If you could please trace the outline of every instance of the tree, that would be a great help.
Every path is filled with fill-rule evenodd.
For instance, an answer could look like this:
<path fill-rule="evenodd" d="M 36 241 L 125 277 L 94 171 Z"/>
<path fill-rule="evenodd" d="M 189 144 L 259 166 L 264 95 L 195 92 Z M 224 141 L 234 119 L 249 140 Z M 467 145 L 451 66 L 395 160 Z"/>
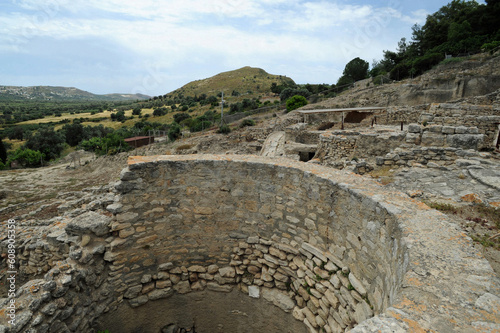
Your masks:
<path fill-rule="evenodd" d="M 179 124 L 184 120 L 192 117 L 190 115 L 186 113 L 178 113 L 174 115 L 174 121 Z"/>
<path fill-rule="evenodd" d="M 141 115 L 141 111 L 142 111 L 141 107 L 137 106 L 139 107 L 135 107 L 132 112 L 133 115 L 137 115 L 139 116 Z"/>
<path fill-rule="evenodd" d="M 65 137 L 62 132 L 55 132 L 53 128 L 42 128 L 29 138 L 24 147 L 32 150 L 41 152 L 47 160 L 51 160 L 56 158 L 60 156 L 60 154 L 64 148 L 65 142 Z"/>
<path fill-rule="evenodd" d="M 125 112 L 122 110 L 121 110 L 116 113 L 112 113 L 110 117 L 111 117 L 111 120 L 115 121 L 119 121 L 121 122 L 125 120 L 126 119 Z"/>
<path fill-rule="evenodd" d="M 1 138 L 0 139 L 0 163 L 1 161 L 4 165 L 6 163 L 7 159 L 7 152 L 3 142 Z"/>
<path fill-rule="evenodd" d="M 297 95 L 298 95 L 302 96 L 306 98 L 310 96 L 310 92 L 306 89 L 304 89 L 287 88 L 283 90 L 280 95 L 280 100 L 283 102 L 287 100 L 291 97 Z"/>
<path fill-rule="evenodd" d="M 287 100 L 286 104 L 287 108 L 288 113 L 289 112 L 293 110 L 297 109 L 308 104 L 307 100 L 304 96 L 298 95 L 296 95 Z"/>
<path fill-rule="evenodd" d="M 343 72 L 343 77 L 345 77 L 351 80 L 354 82 L 368 78 L 368 74 L 369 64 L 368 62 L 357 57 L 346 64 L 345 68 Z"/>
<path fill-rule="evenodd" d="M 171 141 L 174 141 L 180 137 L 181 133 L 181 128 L 179 124 L 174 122 L 170 128 L 168 132 L 168 136 Z"/>
<path fill-rule="evenodd" d="M 46 156 L 39 151 L 28 149 L 19 148 L 9 159 L 7 165 L 14 161 L 18 161 L 22 166 L 27 167 L 37 167 L 42 165 L 42 162 L 45 157 Z"/>
<path fill-rule="evenodd" d="M 65 140 L 67 144 L 73 147 L 78 145 L 81 141 L 85 139 L 85 131 L 83 125 L 80 124 L 82 123 L 77 122 L 73 122 L 73 124 L 67 124 L 63 126 L 62 131 L 63 131 L 65 136 Z"/>

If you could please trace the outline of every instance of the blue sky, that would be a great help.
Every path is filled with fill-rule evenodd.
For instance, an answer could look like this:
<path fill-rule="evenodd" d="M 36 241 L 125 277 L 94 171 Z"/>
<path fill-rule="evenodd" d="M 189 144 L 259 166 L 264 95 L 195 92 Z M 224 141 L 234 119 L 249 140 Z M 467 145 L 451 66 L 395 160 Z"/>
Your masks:
<path fill-rule="evenodd" d="M 95 93 L 143 93 L 153 96 L 167 93 L 189 82 L 246 66 L 259 67 L 272 74 L 286 75 L 299 83 L 335 83 L 341 75 L 346 63 L 358 56 L 369 62 L 383 57 L 383 50 L 395 50 L 401 37 L 410 38 L 413 23 L 423 24 L 427 15 L 433 13 L 450 1 L 443 0 L 404 1 L 400 0 L 351 1 L 277 0 L 14 0 L 3 0 L 0 4 L 0 85 L 50 85 L 75 87 Z"/>

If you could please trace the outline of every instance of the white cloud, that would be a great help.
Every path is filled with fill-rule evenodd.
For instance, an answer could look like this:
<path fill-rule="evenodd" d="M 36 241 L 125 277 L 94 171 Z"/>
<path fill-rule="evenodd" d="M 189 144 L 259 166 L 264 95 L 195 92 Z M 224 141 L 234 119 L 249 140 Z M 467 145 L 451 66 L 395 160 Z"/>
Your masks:
<path fill-rule="evenodd" d="M 129 54 L 128 61 L 133 58 L 133 64 L 123 64 L 123 71 L 131 71 L 130 67 L 144 75 L 130 74 L 135 86 L 148 86 L 140 81 L 154 73 L 170 73 L 168 83 L 175 78 L 185 77 L 186 72 L 206 67 L 225 66 L 253 66 L 261 64 L 270 68 L 289 69 L 289 73 L 276 73 L 305 78 L 309 76 L 312 82 L 330 67 L 335 69 L 328 75 L 333 75 L 351 59 L 358 56 L 370 61 L 405 35 L 401 27 L 406 26 L 408 32 L 412 24 L 424 20 L 427 13 L 425 9 L 404 14 L 397 1 L 392 7 L 378 7 L 371 3 L 353 5 L 338 1 L 318 0 L 90 0 L 11 0 L 18 9 L 10 13 L 0 13 L 0 55 L 24 52 L 42 52 L 29 47 L 33 42 L 43 38 L 60 41 L 56 45 L 78 41 L 97 39 Z M 44 52 L 60 52 L 56 48 Z M 115 52 L 107 52 L 111 56 L 115 56 Z"/>

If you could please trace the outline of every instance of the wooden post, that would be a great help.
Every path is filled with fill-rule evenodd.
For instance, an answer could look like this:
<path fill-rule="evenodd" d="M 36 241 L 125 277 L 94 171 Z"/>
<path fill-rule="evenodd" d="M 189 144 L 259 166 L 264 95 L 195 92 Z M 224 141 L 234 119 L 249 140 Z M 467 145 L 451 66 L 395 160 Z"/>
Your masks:
<path fill-rule="evenodd" d="M 342 112 L 342 120 L 341 129 L 344 130 L 344 112 Z"/>

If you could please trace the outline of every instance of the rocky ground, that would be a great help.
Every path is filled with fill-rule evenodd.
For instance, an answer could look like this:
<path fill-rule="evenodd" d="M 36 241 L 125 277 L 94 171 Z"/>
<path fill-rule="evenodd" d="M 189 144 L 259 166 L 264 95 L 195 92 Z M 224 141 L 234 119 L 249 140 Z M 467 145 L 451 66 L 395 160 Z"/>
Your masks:
<path fill-rule="evenodd" d="M 192 154 L 200 153 L 221 154 L 258 154 L 265 140 L 272 132 L 283 131 L 285 127 L 298 122 L 301 118 L 296 114 L 274 114 L 270 113 L 251 117 L 257 121 L 257 126 L 242 128 L 235 127 L 229 135 L 216 134 L 214 130 L 185 137 L 173 143 L 160 142 L 127 153 L 97 158 L 91 153 L 80 153 L 81 166 L 75 164 L 72 155 L 48 167 L 36 169 L 9 170 L 0 172 L 0 222 L 14 217 L 21 225 L 32 226 L 45 225 L 59 222 L 57 218 L 78 208 L 84 210 L 94 210 L 113 198 L 107 198 L 112 188 L 111 184 L 117 181 L 121 170 L 125 167 L 128 156 L 135 155 Z M 447 167 L 439 167 L 430 163 L 427 167 L 416 165 L 410 168 L 383 167 L 363 176 L 373 178 L 386 186 L 399 190 L 438 209 L 451 216 L 483 250 L 496 272 L 500 275 L 500 212 L 495 207 L 500 206 L 500 158 L 493 153 L 481 153 L 477 158 L 466 160 L 457 160 L 455 164 Z"/>

